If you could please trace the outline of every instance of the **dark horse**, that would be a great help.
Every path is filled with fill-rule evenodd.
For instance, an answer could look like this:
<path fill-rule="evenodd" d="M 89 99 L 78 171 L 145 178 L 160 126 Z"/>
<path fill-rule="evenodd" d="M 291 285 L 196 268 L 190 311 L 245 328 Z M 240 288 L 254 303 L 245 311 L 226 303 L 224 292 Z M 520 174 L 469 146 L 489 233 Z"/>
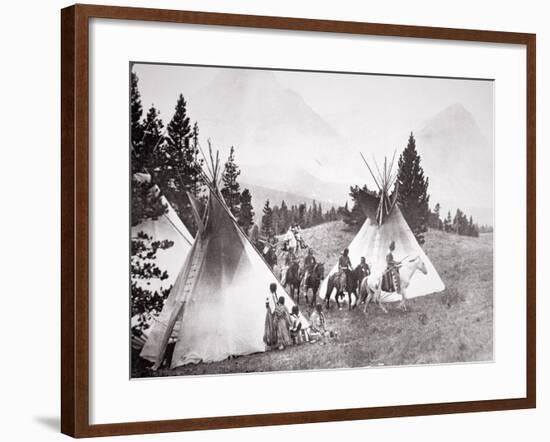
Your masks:
<path fill-rule="evenodd" d="M 325 297 L 327 310 L 330 306 L 330 298 L 335 288 L 336 290 L 336 294 L 335 299 L 338 307 L 340 310 L 340 299 L 342 299 L 346 292 L 348 295 L 349 309 L 355 308 L 358 302 L 358 298 L 359 286 L 363 277 L 363 273 L 357 268 L 348 273 L 341 271 L 335 273 L 329 277 L 327 285 L 327 291 Z M 356 301 L 355 305 L 352 305 L 352 294 L 355 295 Z"/>
<path fill-rule="evenodd" d="M 277 263 L 277 256 L 275 247 L 271 245 L 268 245 L 263 248 L 262 253 L 263 256 L 265 260 L 272 270 Z"/>
<path fill-rule="evenodd" d="M 299 297 L 301 278 L 301 274 L 298 261 L 293 261 L 287 269 L 285 283 L 289 288 L 289 293 L 293 299 L 295 294 L 296 293 L 297 304 L 299 304 Z"/>
<path fill-rule="evenodd" d="M 311 306 L 315 305 L 319 289 L 321 282 L 324 278 L 324 263 L 316 263 L 314 266 L 312 271 L 305 280 L 304 283 L 305 295 L 306 303 L 308 303 L 308 295 L 309 289 L 312 289 L 313 296 L 312 299 Z"/>

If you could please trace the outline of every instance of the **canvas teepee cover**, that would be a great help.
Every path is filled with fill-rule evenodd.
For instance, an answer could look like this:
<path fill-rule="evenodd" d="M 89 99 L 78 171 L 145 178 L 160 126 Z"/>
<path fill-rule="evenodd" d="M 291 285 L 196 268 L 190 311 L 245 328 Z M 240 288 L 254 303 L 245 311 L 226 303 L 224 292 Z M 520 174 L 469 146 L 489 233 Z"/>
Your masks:
<path fill-rule="evenodd" d="M 171 362 L 171 368 L 191 363 L 219 361 L 233 355 L 242 355 L 265 351 L 266 347 L 263 340 L 266 310 L 265 304 L 271 283 L 277 283 L 277 294 L 286 298 L 285 304 L 290 310 L 293 303 L 266 264 L 239 227 L 215 188 L 211 190 L 203 225 L 159 317 L 155 322 L 140 356 L 159 365 L 164 355 L 169 338 L 176 326 L 177 339 Z"/>
<path fill-rule="evenodd" d="M 142 280 L 136 279 L 133 281 L 145 289 L 153 291 L 158 291 L 170 287 L 174 282 L 180 271 L 187 256 L 191 250 L 194 240 L 192 236 L 165 197 L 161 195 L 160 199 L 163 205 L 167 208 L 166 212 L 156 219 L 148 219 L 131 228 L 131 237 L 136 238 L 141 231 L 156 241 L 170 240 L 173 244 L 170 248 L 157 250 L 156 257 L 154 261 L 155 265 L 160 269 L 167 272 L 168 278 L 163 280 L 157 279 Z"/>
<path fill-rule="evenodd" d="M 398 261 L 405 259 L 412 259 L 418 256 L 423 260 L 427 270 L 427 274 L 417 271 L 414 275 L 407 290 L 407 298 L 412 298 L 443 291 L 445 286 L 434 266 L 417 241 L 396 203 L 397 187 L 393 195 L 389 196 L 389 190 L 395 181 L 397 174 L 391 174 L 391 165 L 388 169 L 385 161 L 382 173 L 377 178 L 369 167 L 371 173 L 379 188 L 379 196 L 373 196 L 364 201 L 367 218 L 360 230 L 349 245 L 349 256 L 353 266 L 358 266 L 361 257 L 365 257 L 367 263 L 370 267 L 373 277 L 379 277 L 386 268 L 386 256 L 389 250 L 390 241 L 395 241 L 394 259 Z M 401 301 L 401 296 L 395 293 L 384 293 L 381 301 L 388 302 Z M 320 292 L 321 296 L 325 296 L 328 277 L 323 282 Z M 337 265 L 330 271 L 329 276 L 339 270 Z"/>

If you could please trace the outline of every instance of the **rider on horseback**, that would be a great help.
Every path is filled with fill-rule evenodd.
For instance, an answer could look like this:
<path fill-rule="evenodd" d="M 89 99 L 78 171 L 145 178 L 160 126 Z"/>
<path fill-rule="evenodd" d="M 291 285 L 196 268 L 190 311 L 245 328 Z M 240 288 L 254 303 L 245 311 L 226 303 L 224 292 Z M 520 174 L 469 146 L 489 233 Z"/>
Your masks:
<path fill-rule="evenodd" d="M 363 280 L 371 274 L 370 268 L 366 261 L 365 257 L 361 257 L 360 263 L 355 269 L 353 273 L 357 282 L 357 293 L 360 293 L 360 287 Z M 365 303 L 366 293 L 362 300 L 361 298 L 361 303 Z"/>
<path fill-rule="evenodd" d="M 306 280 L 313 271 L 315 266 L 317 262 L 313 254 L 313 252 L 312 248 L 309 248 L 306 256 L 304 260 L 304 281 Z"/>
<path fill-rule="evenodd" d="M 361 257 L 360 263 L 355 269 L 355 271 L 357 278 L 359 284 L 363 279 L 371 274 L 370 268 L 366 261 L 365 257 Z"/>
<path fill-rule="evenodd" d="M 349 250 L 347 247 L 343 252 L 339 259 L 338 264 L 339 273 L 340 272 L 345 272 L 347 276 L 351 272 L 353 268 L 349 256 Z"/>
<path fill-rule="evenodd" d="M 361 257 L 360 263 L 355 269 L 356 272 L 361 280 L 365 277 L 370 275 L 370 268 L 366 261 L 365 257 Z"/>
<path fill-rule="evenodd" d="M 386 280 L 386 285 L 393 291 L 400 292 L 401 284 L 399 272 L 400 262 L 395 261 L 393 254 L 395 250 L 395 241 L 392 240 L 389 245 L 389 249 L 388 253 L 386 257 L 387 268 L 384 275 L 384 279 Z"/>
<path fill-rule="evenodd" d="M 299 247 L 303 249 L 307 247 L 301 233 L 301 228 L 299 224 L 298 223 L 294 223 L 291 228 L 291 231 L 293 234 Z"/>

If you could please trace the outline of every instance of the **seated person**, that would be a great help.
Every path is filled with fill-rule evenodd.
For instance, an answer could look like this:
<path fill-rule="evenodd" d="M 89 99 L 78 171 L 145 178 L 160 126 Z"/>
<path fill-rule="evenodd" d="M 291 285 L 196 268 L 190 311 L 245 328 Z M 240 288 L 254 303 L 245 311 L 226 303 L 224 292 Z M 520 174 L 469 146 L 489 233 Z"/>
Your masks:
<path fill-rule="evenodd" d="M 317 304 L 314 311 L 311 316 L 310 320 L 311 324 L 310 335 L 310 343 L 316 342 L 317 339 L 322 339 L 331 334 L 327 331 L 326 324 L 326 318 L 322 310 L 322 304 Z"/>
<path fill-rule="evenodd" d="M 309 338 L 307 330 L 304 328 L 301 320 L 300 315 L 299 307 L 295 304 L 292 308 L 290 318 L 290 334 L 292 338 L 294 344 L 299 344 L 305 341 L 308 342 Z"/>

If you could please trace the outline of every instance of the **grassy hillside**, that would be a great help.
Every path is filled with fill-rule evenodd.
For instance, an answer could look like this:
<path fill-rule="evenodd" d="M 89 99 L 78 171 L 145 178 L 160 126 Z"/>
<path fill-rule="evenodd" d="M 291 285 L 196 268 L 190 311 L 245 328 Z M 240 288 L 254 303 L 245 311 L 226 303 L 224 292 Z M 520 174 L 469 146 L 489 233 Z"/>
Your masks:
<path fill-rule="evenodd" d="M 323 224 L 304 230 L 302 234 L 307 245 L 312 248 L 318 261 L 324 263 L 327 272 L 337 263 L 339 256 L 343 250 L 353 239 L 357 231 L 349 228 L 343 221 L 336 221 Z"/>
<path fill-rule="evenodd" d="M 326 345 L 314 344 L 305 344 L 280 351 L 275 351 L 239 357 L 216 363 L 193 365 L 171 370 L 162 370 L 156 373 L 134 373 L 138 376 L 225 373 L 371 366 L 380 365 L 425 364 L 482 361 L 493 360 L 493 243 L 491 234 L 475 238 L 462 237 L 437 231 L 429 231 L 426 236 L 425 250 L 445 283 L 447 288 L 444 292 L 413 299 L 409 303 L 409 311 L 403 312 L 397 309 L 395 305 L 389 305 L 389 313 L 385 314 L 371 305 L 366 315 L 360 309 L 339 311 L 334 308 L 327 313 L 328 327 L 338 332 L 338 337 L 327 341 Z M 339 253 L 353 238 L 354 232 L 348 231 L 342 222 L 334 222 L 314 227 L 304 232 L 305 241 L 314 248 L 319 259 L 325 261 L 328 270 L 336 261 Z"/>

